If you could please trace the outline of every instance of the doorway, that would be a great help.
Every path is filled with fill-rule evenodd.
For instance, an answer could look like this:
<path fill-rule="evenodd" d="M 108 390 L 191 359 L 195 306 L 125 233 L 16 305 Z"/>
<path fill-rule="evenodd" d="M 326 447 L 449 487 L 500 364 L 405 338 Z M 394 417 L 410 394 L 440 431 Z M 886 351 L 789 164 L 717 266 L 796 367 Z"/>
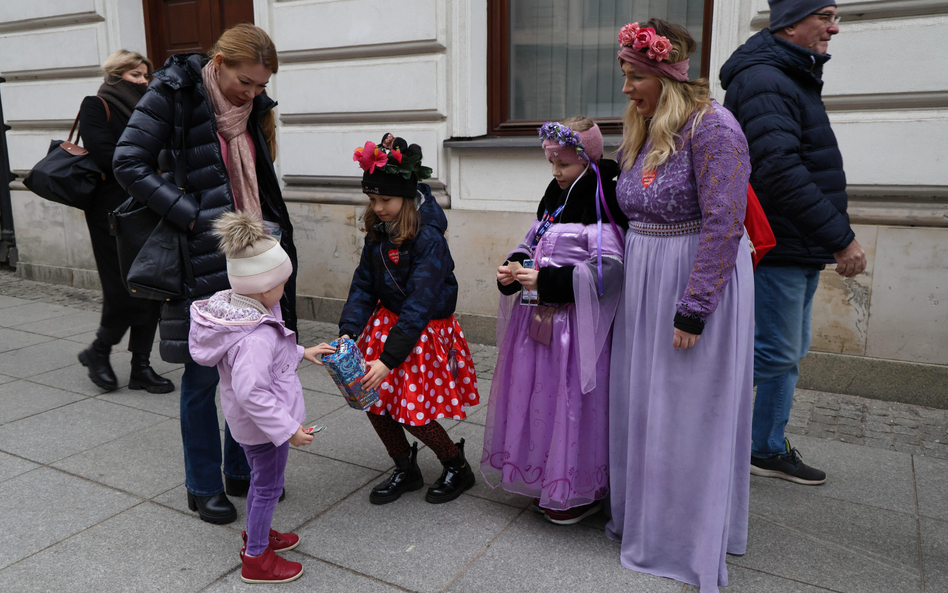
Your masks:
<path fill-rule="evenodd" d="M 161 67 L 170 55 L 186 52 L 207 52 L 225 29 L 242 22 L 254 23 L 253 0 L 143 0 L 148 58 L 153 62 L 156 69 Z"/>

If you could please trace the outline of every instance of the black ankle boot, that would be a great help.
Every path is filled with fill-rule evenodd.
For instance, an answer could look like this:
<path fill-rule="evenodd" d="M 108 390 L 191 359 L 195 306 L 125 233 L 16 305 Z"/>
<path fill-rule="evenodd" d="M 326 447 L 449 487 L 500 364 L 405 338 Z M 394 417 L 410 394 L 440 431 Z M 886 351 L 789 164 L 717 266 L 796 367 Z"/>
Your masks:
<path fill-rule="evenodd" d="M 464 438 L 457 445 L 459 453 L 455 458 L 443 463 L 444 470 L 441 476 L 427 491 L 425 499 L 428 503 L 438 504 L 451 501 L 459 497 L 461 493 L 475 485 L 475 476 L 464 455 Z"/>
<path fill-rule="evenodd" d="M 237 510 L 224 493 L 219 494 L 207 497 L 201 497 L 188 492 L 187 495 L 188 506 L 190 510 L 197 511 L 200 517 L 203 521 L 215 524 L 229 524 L 237 519 Z"/>
<path fill-rule="evenodd" d="M 152 368 L 149 363 L 149 355 L 141 353 L 133 353 L 131 361 L 131 372 L 128 386 L 130 390 L 137 390 L 144 389 L 149 393 L 167 393 L 172 391 L 176 388 L 171 381 L 157 374 Z"/>
<path fill-rule="evenodd" d="M 396 468 L 388 479 L 374 487 L 370 494 L 370 503 L 378 505 L 389 503 L 398 499 L 404 492 L 422 489 L 424 482 L 423 477 L 417 463 L 417 453 L 418 449 L 417 442 L 412 445 L 410 456 L 394 458 Z"/>
<path fill-rule="evenodd" d="M 93 383 L 99 387 L 110 391 L 115 390 L 118 386 L 117 379 L 110 364 L 109 357 L 112 347 L 97 338 L 88 348 L 79 353 L 78 358 L 81 363 L 89 369 L 89 377 Z"/>

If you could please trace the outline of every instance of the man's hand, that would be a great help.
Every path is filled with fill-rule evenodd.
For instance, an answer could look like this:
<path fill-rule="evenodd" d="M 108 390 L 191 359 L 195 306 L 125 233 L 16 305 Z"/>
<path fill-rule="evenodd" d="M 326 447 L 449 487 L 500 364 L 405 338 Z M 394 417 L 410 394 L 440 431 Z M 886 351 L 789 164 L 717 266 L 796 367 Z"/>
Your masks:
<path fill-rule="evenodd" d="M 367 362 L 368 369 L 362 380 L 362 388 L 368 390 L 372 390 L 379 387 L 384 379 L 389 374 L 390 370 L 384 363 L 377 359 Z"/>
<path fill-rule="evenodd" d="M 864 250 L 855 239 L 846 248 L 841 251 L 834 254 L 837 264 L 836 272 L 844 277 L 849 278 L 854 276 L 864 271 L 867 264 Z"/>

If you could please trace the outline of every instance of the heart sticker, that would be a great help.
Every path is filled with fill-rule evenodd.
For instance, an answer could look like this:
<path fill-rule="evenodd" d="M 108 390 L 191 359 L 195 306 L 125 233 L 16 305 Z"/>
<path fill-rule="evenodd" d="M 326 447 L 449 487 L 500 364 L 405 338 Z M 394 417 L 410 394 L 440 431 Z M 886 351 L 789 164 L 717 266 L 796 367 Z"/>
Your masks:
<path fill-rule="evenodd" d="M 648 188 L 655 179 L 656 177 L 656 171 L 653 170 L 643 173 L 642 179 L 642 183 L 644 188 Z"/>
<path fill-rule="evenodd" d="M 393 249 L 388 252 L 388 257 L 389 257 L 391 261 L 397 265 L 399 261 L 399 253 L 397 249 Z"/>

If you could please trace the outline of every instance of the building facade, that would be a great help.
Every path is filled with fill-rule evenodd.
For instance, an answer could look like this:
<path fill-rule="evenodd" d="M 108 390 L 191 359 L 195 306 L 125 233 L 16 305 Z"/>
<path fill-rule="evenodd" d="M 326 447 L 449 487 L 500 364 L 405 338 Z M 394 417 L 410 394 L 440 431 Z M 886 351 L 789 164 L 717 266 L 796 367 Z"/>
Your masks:
<path fill-rule="evenodd" d="M 686 25 L 701 44 L 692 64 L 693 75 L 709 74 L 714 96 L 724 98 L 716 74 L 734 49 L 769 21 L 766 0 L 404 0 L 396 3 L 355 0 L 12 0 L 0 3 L 0 85 L 12 169 L 22 175 L 45 154 L 51 137 L 65 137 L 83 96 L 93 94 L 101 81 L 97 68 L 111 52 L 122 47 L 155 56 L 202 46 L 230 21 L 250 18 L 273 36 L 282 63 L 269 88 L 278 105 L 278 170 L 296 228 L 299 257 L 300 316 L 336 322 L 363 244 L 358 219 L 365 203 L 351 151 L 389 131 L 423 146 L 436 197 L 447 209 L 450 241 L 460 285 L 458 309 L 467 332 L 479 341 L 492 341 L 497 298 L 493 272 L 528 227 L 551 173 L 536 138 L 536 122 L 584 113 L 612 123 L 625 106 L 615 54 L 617 30 L 627 22 L 657 16 Z M 845 159 L 852 222 L 870 263 L 864 275 L 845 280 L 829 268 L 823 273 L 814 310 L 812 354 L 805 362 L 800 386 L 881 397 L 898 388 L 904 400 L 948 407 L 948 1 L 840 0 L 841 32 L 831 43 L 823 96 Z M 11 185 L 18 275 L 48 281 L 95 288 L 98 280 L 82 213 L 42 200 L 14 181 Z M 619 126 L 607 125 L 607 144 L 617 145 Z"/>

